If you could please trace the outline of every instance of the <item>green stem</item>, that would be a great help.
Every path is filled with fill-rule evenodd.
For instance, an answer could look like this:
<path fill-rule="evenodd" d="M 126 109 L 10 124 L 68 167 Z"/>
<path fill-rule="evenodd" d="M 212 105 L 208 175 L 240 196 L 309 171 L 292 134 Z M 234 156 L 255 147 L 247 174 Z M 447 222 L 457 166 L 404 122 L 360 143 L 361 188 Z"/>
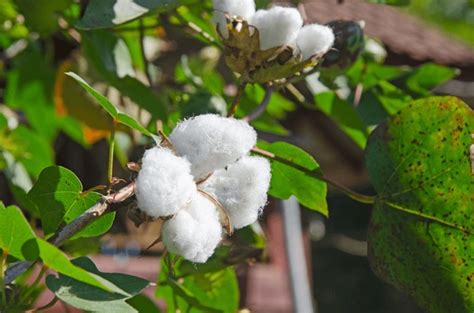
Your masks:
<path fill-rule="evenodd" d="M 110 183 L 112 183 L 113 173 L 114 154 L 115 148 L 115 124 L 112 129 L 109 141 L 109 149 L 108 168 L 107 176 L 109 184 Z"/>
<path fill-rule="evenodd" d="M 283 158 L 279 157 L 272 153 L 268 151 L 256 147 L 252 149 L 253 154 L 254 153 L 269 159 L 283 163 L 305 173 L 310 176 L 325 182 L 333 187 L 338 190 L 342 192 L 352 199 L 358 202 L 365 204 L 375 204 L 375 197 L 361 194 L 350 189 L 325 177 L 320 171 L 314 170 L 310 170 L 304 167 Z"/>
<path fill-rule="evenodd" d="M 7 305 L 7 298 L 5 285 L 4 280 L 6 268 L 6 263 L 7 255 L 5 251 L 2 251 L 2 253 L 0 257 L 0 289 L 2 300 L 0 308 L 5 308 Z"/>
<path fill-rule="evenodd" d="M 233 100 L 232 104 L 229 110 L 227 117 L 231 117 L 235 114 L 238 107 L 241 99 L 244 93 L 246 85 L 246 83 L 240 83 L 238 87 L 237 93 Z"/>

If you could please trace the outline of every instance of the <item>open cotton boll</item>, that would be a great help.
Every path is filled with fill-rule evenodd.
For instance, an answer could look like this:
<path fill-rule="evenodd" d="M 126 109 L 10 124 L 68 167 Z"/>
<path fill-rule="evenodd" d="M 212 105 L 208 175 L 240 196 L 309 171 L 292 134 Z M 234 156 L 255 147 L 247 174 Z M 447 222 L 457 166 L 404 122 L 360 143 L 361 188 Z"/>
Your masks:
<path fill-rule="evenodd" d="M 191 172 L 197 180 L 235 161 L 241 157 L 247 154 L 256 143 L 257 135 L 255 131 L 247 122 L 231 118 L 227 118 L 212 114 L 204 114 L 183 121 L 177 125 L 170 135 L 169 138 L 174 148 L 178 155 L 185 157 L 192 163 Z"/>
<path fill-rule="evenodd" d="M 253 223 L 257 220 L 267 201 L 267 194 L 269 187 L 271 176 L 270 163 L 265 159 L 260 157 L 246 156 L 226 168 L 217 171 L 203 184 L 202 188 L 206 191 L 215 195 L 216 197 L 226 209 L 234 228 L 241 228 Z"/>
<path fill-rule="evenodd" d="M 218 27 L 221 34 L 224 38 L 228 38 L 228 31 L 226 26 L 227 22 L 225 16 L 225 12 L 231 16 L 237 16 L 243 18 L 248 21 L 255 12 L 255 0 L 213 0 L 213 6 L 214 10 L 213 17 L 213 21 Z"/>
<path fill-rule="evenodd" d="M 162 234 L 164 246 L 171 252 L 182 256 L 187 260 L 198 263 L 204 263 L 213 253 L 222 238 L 222 227 L 219 221 L 217 209 L 213 203 L 205 197 L 198 193 L 196 193 L 189 205 L 185 208 L 177 213 L 174 217 L 163 224 Z"/>
<path fill-rule="evenodd" d="M 261 50 L 288 45 L 292 43 L 296 38 L 298 30 L 303 26 L 303 20 L 298 10 L 294 8 L 286 8 L 277 6 L 267 10 L 258 10 L 252 17 L 249 23 L 258 29 L 260 37 L 260 46 Z"/>
<path fill-rule="evenodd" d="M 298 32 L 296 42 L 298 47 L 302 53 L 304 61 L 308 59 L 315 55 L 320 55 L 324 54 L 333 46 L 335 38 L 334 32 L 330 27 L 322 25 L 316 24 L 313 24 L 302 27 Z"/>
<path fill-rule="evenodd" d="M 136 194 L 138 207 L 149 216 L 156 218 L 164 216 L 168 216 L 176 213 L 190 201 L 192 197 L 197 191 L 193 176 L 191 174 L 191 165 L 187 160 L 174 155 L 172 151 L 166 148 L 160 147 L 156 147 L 146 151 L 142 159 L 142 165 L 136 181 Z"/>

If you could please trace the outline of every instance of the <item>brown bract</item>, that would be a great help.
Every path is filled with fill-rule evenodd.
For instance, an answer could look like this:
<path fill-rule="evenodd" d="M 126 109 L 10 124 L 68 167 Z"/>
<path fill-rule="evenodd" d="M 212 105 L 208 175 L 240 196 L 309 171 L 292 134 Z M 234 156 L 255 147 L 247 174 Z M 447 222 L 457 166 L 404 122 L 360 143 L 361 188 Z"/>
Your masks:
<path fill-rule="evenodd" d="M 313 67 L 317 65 L 322 56 L 315 56 L 303 62 L 301 53 L 292 47 L 288 46 L 277 47 L 265 50 L 260 50 L 260 38 L 258 29 L 251 25 L 246 20 L 237 17 L 233 18 L 226 16 L 227 20 L 228 38 L 224 38 L 218 31 L 223 41 L 225 49 L 225 60 L 230 69 L 239 74 L 243 83 L 259 83 L 272 85 L 278 83 L 282 83 L 287 79 L 299 75 L 304 69 Z"/>

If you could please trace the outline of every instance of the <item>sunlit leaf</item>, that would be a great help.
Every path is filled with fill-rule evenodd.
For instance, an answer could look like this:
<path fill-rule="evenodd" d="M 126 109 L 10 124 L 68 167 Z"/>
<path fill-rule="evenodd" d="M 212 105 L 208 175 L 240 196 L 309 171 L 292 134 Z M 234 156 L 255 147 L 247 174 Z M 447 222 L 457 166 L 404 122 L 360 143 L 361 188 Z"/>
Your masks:
<path fill-rule="evenodd" d="M 301 204 L 326 216 L 328 215 L 328 209 L 326 200 L 327 188 L 326 184 L 312 174 L 320 172 L 319 164 L 308 154 L 300 148 L 284 142 L 278 142 L 270 144 L 261 141 L 258 146 L 274 154 L 282 160 L 295 164 L 301 168 L 296 168 L 277 159 L 271 161 L 271 166 L 272 176 L 269 194 L 277 198 L 283 199 L 287 199 L 294 195 Z"/>
<path fill-rule="evenodd" d="M 93 192 L 83 193 L 81 183 L 74 173 L 66 168 L 53 166 L 47 168 L 42 171 L 37 181 L 29 193 L 29 199 L 34 202 L 39 209 L 43 228 L 46 234 L 54 232 L 63 222 L 67 224 L 71 222 L 78 216 L 88 209 L 100 199 L 100 195 Z M 90 225 L 77 235 L 92 236 L 101 235 L 109 229 L 114 218 L 114 213 L 104 216 Z"/>

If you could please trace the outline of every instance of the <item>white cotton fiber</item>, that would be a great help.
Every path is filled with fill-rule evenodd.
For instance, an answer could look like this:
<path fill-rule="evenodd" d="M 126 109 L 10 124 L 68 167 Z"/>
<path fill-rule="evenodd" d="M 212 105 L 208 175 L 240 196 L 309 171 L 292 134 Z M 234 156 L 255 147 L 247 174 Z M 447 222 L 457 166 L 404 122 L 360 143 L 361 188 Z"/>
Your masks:
<path fill-rule="evenodd" d="M 155 218 L 172 215 L 176 213 L 190 201 L 192 197 L 197 191 L 194 179 L 190 172 L 191 166 L 187 160 L 174 155 L 172 151 L 166 148 L 160 147 L 156 147 L 146 151 L 142 160 L 142 165 L 136 181 L 136 195 L 139 208 L 148 215 Z"/>
<path fill-rule="evenodd" d="M 204 114 L 183 121 L 177 125 L 170 135 L 169 138 L 177 154 L 186 158 L 192 163 L 191 172 L 197 180 L 235 161 L 241 157 L 247 154 L 256 143 L 257 135 L 255 131 L 247 122 L 231 118 L 227 118 L 212 114 Z"/>
<path fill-rule="evenodd" d="M 322 25 L 316 24 L 313 24 L 302 27 L 298 32 L 296 41 L 298 47 L 302 53 L 304 61 L 316 55 L 322 55 L 326 53 L 333 45 L 335 38 L 332 28 Z"/>
<path fill-rule="evenodd" d="M 265 158 L 246 156 L 226 168 L 217 171 L 200 187 L 210 193 L 215 195 L 228 212 L 231 222 L 234 228 L 241 228 L 253 223 L 257 220 L 267 201 L 267 194 L 269 187 L 271 175 L 270 164 Z"/>
<path fill-rule="evenodd" d="M 213 19 L 214 23 L 218 26 L 220 33 L 225 37 L 223 38 L 228 38 L 228 31 L 226 25 L 227 24 L 225 16 L 226 13 L 230 15 L 231 17 L 235 16 L 243 18 L 248 21 L 255 12 L 255 4 L 254 0 L 213 0 L 213 6 L 214 10 Z"/>
<path fill-rule="evenodd" d="M 298 10 L 294 8 L 286 8 L 277 6 L 267 10 L 259 10 L 252 16 L 250 24 L 254 26 L 258 29 L 260 36 L 260 46 L 261 50 L 288 45 L 292 43 L 296 38 L 298 30 L 303 26 L 303 20 Z"/>
<path fill-rule="evenodd" d="M 168 251 L 182 256 L 187 260 L 198 263 L 204 263 L 213 253 L 222 238 L 222 227 L 219 221 L 217 209 L 212 202 L 202 195 L 196 192 L 195 196 L 187 207 L 177 213 L 174 217 L 163 224 L 162 234 L 163 242 Z"/>

